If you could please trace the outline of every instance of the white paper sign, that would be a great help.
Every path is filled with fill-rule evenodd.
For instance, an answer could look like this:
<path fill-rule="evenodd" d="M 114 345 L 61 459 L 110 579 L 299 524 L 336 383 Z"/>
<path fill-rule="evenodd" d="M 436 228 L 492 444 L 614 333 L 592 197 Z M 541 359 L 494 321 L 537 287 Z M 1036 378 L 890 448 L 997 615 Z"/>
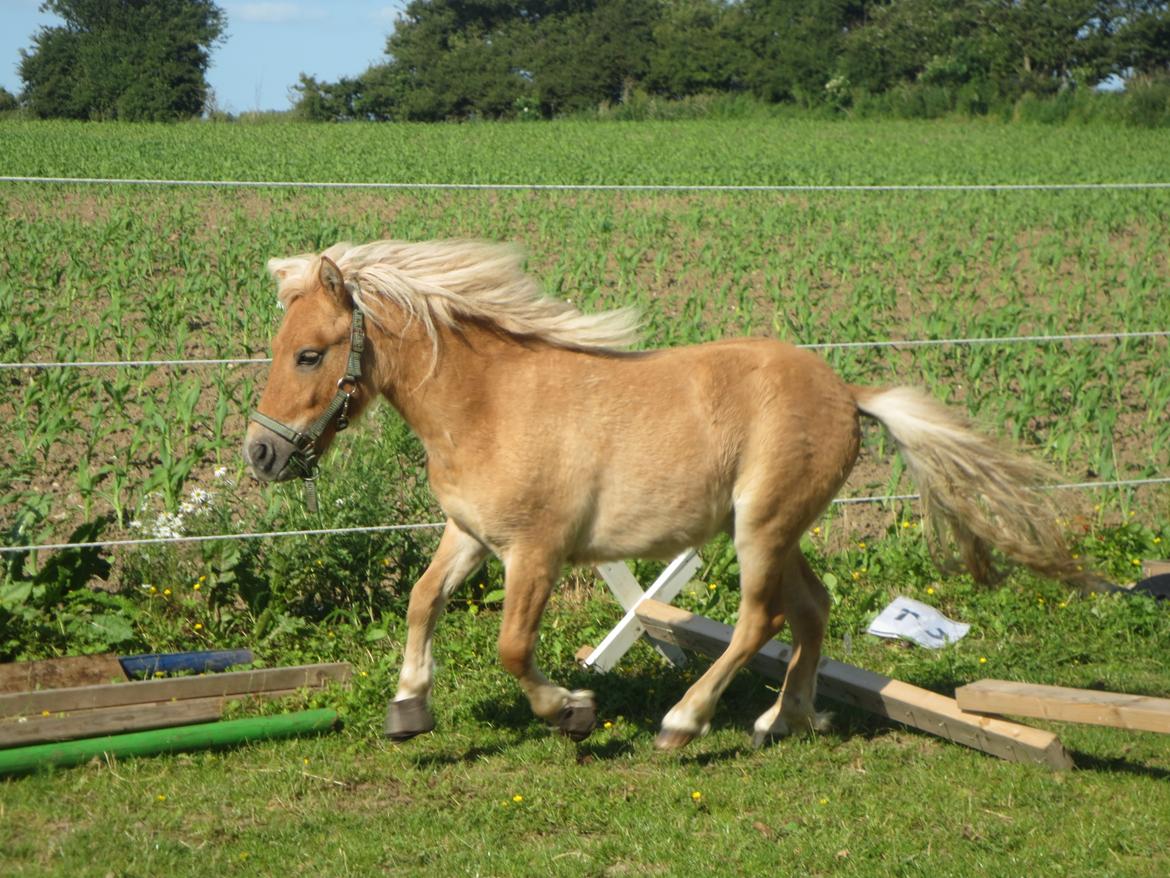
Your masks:
<path fill-rule="evenodd" d="M 904 597 L 898 597 L 885 608 L 867 629 L 868 633 L 885 638 L 905 638 L 924 647 L 936 649 L 959 640 L 969 631 L 970 625 L 949 619 L 929 605 Z"/>

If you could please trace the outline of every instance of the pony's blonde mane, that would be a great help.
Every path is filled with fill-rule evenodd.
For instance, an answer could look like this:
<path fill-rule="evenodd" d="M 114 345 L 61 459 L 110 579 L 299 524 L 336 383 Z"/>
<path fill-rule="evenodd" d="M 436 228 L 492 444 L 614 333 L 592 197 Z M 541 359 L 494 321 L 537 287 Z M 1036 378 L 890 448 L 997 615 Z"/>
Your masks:
<path fill-rule="evenodd" d="M 356 246 L 344 241 L 329 248 L 321 255 L 307 254 L 268 261 L 268 270 L 279 283 L 278 297 L 284 307 L 316 287 L 322 255 L 337 264 L 357 307 L 379 326 L 386 323 L 386 305 L 391 302 L 424 328 L 438 353 L 439 327 L 455 328 L 462 320 L 484 321 L 510 334 L 535 338 L 560 347 L 588 349 L 618 349 L 630 347 L 638 340 L 636 311 L 626 308 L 586 315 L 568 302 L 544 295 L 537 281 L 522 270 L 523 255 L 512 246 L 469 240 L 410 242 L 385 240 Z"/>

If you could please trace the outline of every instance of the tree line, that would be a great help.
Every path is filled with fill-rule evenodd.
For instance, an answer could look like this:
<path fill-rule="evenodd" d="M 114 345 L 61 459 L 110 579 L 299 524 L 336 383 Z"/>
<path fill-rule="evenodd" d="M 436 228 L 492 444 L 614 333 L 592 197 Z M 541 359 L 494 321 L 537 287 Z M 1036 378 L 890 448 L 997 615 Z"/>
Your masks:
<path fill-rule="evenodd" d="M 1028 95 L 1047 96 L 1095 86 L 1115 75 L 1140 80 L 1170 77 L 1170 4 L 1148 0 L 717 0 L 411 0 L 386 43 L 387 60 L 354 77 L 324 83 L 302 74 L 298 87 L 297 113 L 309 119 L 434 120 L 475 117 L 558 116 L 621 101 L 633 92 L 675 100 L 711 93 L 746 94 L 765 102 L 834 107 L 897 90 L 932 94 L 956 108 L 975 112 Z"/>
<path fill-rule="evenodd" d="M 211 0 L 45 0 L 40 8 L 63 19 L 63 25 L 42 28 L 33 36 L 31 49 L 22 51 L 18 71 L 24 87 L 19 99 L 0 95 L 0 105 L 16 103 L 33 116 L 87 119 L 172 120 L 201 115 L 210 93 L 205 76 L 212 50 L 222 39 L 227 25 L 225 13 Z"/>
<path fill-rule="evenodd" d="M 1048 97 L 1084 93 L 1115 75 L 1131 83 L 1163 83 L 1153 93 L 1165 118 L 1170 118 L 1170 3 L 1145 0 L 411 0 L 386 41 L 386 60 L 352 77 L 325 83 L 303 73 L 295 90 L 295 115 L 312 120 L 436 120 L 478 118 L 545 118 L 590 111 L 638 98 L 685 101 L 700 95 L 745 96 L 762 103 L 837 108 L 895 100 L 944 111 L 985 112 L 1028 96 Z M 0 91 L 0 111 L 18 108 L 34 116 L 163 120 L 195 117 L 207 109 L 210 92 L 205 77 L 212 50 L 225 39 L 227 16 L 212 0 L 46 0 L 41 8 L 62 17 L 64 24 L 39 30 L 18 66 L 24 88 L 19 97 Z"/>

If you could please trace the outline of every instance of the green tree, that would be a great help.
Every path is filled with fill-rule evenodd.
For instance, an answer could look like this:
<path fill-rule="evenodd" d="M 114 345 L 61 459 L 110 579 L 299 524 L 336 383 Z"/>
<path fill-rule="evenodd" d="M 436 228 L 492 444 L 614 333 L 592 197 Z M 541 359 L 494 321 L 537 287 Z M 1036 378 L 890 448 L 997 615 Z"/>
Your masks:
<path fill-rule="evenodd" d="M 674 98 L 701 93 L 735 91 L 743 88 L 744 73 L 751 64 L 751 55 L 743 41 L 744 18 L 740 7 L 723 0 L 676 0 L 667 5 L 654 29 L 647 85 L 649 90 Z"/>
<path fill-rule="evenodd" d="M 976 82 L 1000 99 L 1013 100 L 1025 93 L 1050 94 L 1072 87 L 1094 85 L 1118 70 L 1118 28 L 1149 19 L 1147 8 L 1126 14 L 1122 7 L 1167 5 L 1113 0 L 955 0 L 945 3 L 935 0 L 896 0 L 871 7 L 864 23 L 850 31 L 843 39 L 842 71 L 853 85 L 872 93 L 880 93 L 902 85 L 957 87 Z"/>
<path fill-rule="evenodd" d="M 1048 94 L 1078 85 L 1091 86 L 1107 77 L 1110 71 L 1109 45 L 1113 10 L 1117 4 L 1111 0 L 1019 0 L 1009 4 L 988 3 L 989 10 L 985 11 L 987 56 L 993 80 L 1003 95 L 1013 98 L 1025 93 Z"/>
<path fill-rule="evenodd" d="M 411 0 L 386 43 L 391 69 L 376 78 L 370 70 L 370 77 L 382 99 L 394 100 L 395 107 L 376 107 L 380 112 L 406 119 L 435 120 L 479 114 L 493 116 L 506 113 L 526 87 L 522 76 L 513 61 L 513 31 L 524 10 L 517 0 Z M 537 1 L 530 14 L 532 23 L 540 20 L 544 5 Z"/>
<path fill-rule="evenodd" d="M 16 96 L 3 87 L 0 87 L 0 112 L 10 112 L 19 109 L 19 102 Z"/>
<path fill-rule="evenodd" d="M 657 0 L 596 0 L 575 11 L 572 3 L 565 3 L 564 11 L 546 16 L 535 29 L 533 42 L 517 55 L 545 116 L 594 108 L 604 101 L 618 102 L 628 90 L 642 81 L 649 72 L 654 29 L 659 20 L 661 7 Z"/>
<path fill-rule="evenodd" d="M 1124 76 L 1149 79 L 1170 77 L 1170 3 L 1153 0 L 1118 0 L 1115 20 L 1116 38 L 1113 45 L 1114 72 Z"/>
<path fill-rule="evenodd" d="M 22 98 L 29 111 L 38 116 L 88 119 L 171 120 L 200 115 L 209 92 L 205 76 L 212 48 L 221 41 L 226 25 L 225 13 L 211 0 L 45 0 L 40 9 L 62 18 L 63 25 L 42 28 L 33 38 L 32 50 L 22 50 L 19 71 L 24 87 Z"/>
<path fill-rule="evenodd" d="M 852 85 L 872 93 L 881 93 L 903 83 L 921 82 L 937 85 L 953 85 L 985 77 L 988 72 L 985 11 L 989 4 L 983 0 L 956 0 L 947 4 L 935 0 L 896 0 L 890 3 L 875 5 L 869 10 L 865 20 L 842 38 L 840 71 Z"/>
<path fill-rule="evenodd" d="M 978 113 L 1028 94 L 1048 95 L 1094 85 L 1115 73 L 1151 80 L 1170 73 L 1170 4 L 1153 0 L 411 0 L 387 42 L 388 62 L 372 67 L 359 77 L 329 84 L 302 77 L 298 111 L 307 118 L 438 119 L 509 116 L 537 109 L 546 118 L 620 100 L 633 88 L 675 99 L 702 92 L 750 91 L 766 101 L 846 106 L 857 97 L 880 96 L 868 106 L 909 115 L 937 115 L 957 109 Z"/>
<path fill-rule="evenodd" d="M 867 4 L 856 0 L 743 0 L 744 39 L 753 59 L 745 74 L 749 87 L 759 96 L 770 101 L 797 101 L 808 104 L 819 104 L 825 99 L 825 85 L 836 75 L 837 61 L 845 34 L 865 17 Z"/>
<path fill-rule="evenodd" d="M 646 75 L 661 4 L 659 0 L 411 0 L 387 41 L 388 63 L 369 68 L 350 89 L 345 82 L 333 86 L 302 77 L 297 111 L 310 119 L 323 112 L 332 118 L 404 119 L 429 121 L 455 118 L 512 116 L 521 108 L 538 106 L 545 116 L 596 106 L 600 101 L 620 99 L 627 84 L 640 82 Z"/>
<path fill-rule="evenodd" d="M 342 121 L 360 118 L 360 113 L 356 108 L 362 89 L 362 80 L 344 77 L 335 83 L 322 82 L 301 72 L 298 84 L 292 88 L 300 94 L 293 114 L 307 121 Z"/>

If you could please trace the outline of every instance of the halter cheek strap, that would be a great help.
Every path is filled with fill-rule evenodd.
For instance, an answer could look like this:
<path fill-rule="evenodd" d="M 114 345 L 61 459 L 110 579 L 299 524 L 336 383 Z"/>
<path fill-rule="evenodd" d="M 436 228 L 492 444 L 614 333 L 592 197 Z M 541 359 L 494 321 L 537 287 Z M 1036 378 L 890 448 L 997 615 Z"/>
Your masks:
<path fill-rule="evenodd" d="M 291 443 L 296 448 L 290 455 L 286 465 L 304 480 L 306 505 L 311 513 L 318 512 L 318 502 L 315 484 L 319 471 L 316 443 L 336 418 L 335 431 L 340 432 L 348 427 L 348 409 L 362 373 L 361 359 L 365 344 L 364 315 L 355 307 L 353 311 L 349 354 L 345 374 L 337 382 L 338 391 L 322 414 L 304 431 L 299 431 L 257 411 L 250 413 L 250 419 Z"/>

